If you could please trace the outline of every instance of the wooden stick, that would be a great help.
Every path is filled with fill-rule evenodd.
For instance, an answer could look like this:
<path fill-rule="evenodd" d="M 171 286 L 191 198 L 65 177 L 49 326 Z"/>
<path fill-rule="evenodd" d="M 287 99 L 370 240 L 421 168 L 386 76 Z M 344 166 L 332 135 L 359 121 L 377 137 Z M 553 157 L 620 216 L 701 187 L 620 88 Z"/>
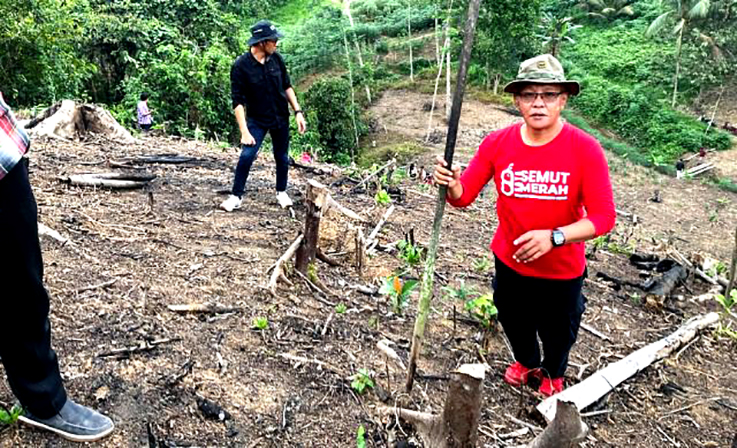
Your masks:
<path fill-rule="evenodd" d="M 94 285 L 79 288 L 75 291 L 78 293 L 86 291 L 98 289 L 103 288 L 110 286 L 118 281 L 118 278 L 114 278 L 114 279 Z"/>
<path fill-rule="evenodd" d="M 302 364 L 313 364 L 317 366 L 322 369 L 331 371 L 337 374 L 346 379 L 350 378 L 350 376 L 347 372 L 340 368 L 332 365 L 325 362 L 300 356 L 294 355 L 287 353 L 281 353 L 279 356 L 287 360 Z"/>
<path fill-rule="evenodd" d="M 63 244 L 69 243 L 69 239 L 64 237 L 58 232 L 39 222 L 38 225 L 38 232 L 39 236 L 47 236 Z"/>
<path fill-rule="evenodd" d="M 356 213 L 340 204 L 328 193 L 326 203 L 327 201 L 327 209 L 334 208 L 341 213 L 346 216 L 352 219 L 357 220 L 361 222 L 365 222 L 367 220 Z"/>
<path fill-rule="evenodd" d="M 382 217 L 379 222 L 373 230 L 369 235 L 369 236 L 366 240 L 366 247 L 368 248 L 377 236 L 379 232 L 388 219 L 395 210 L 395 206 L 391 205 L 389 209 L 385 213 Z"/>
<path fill-rule="evenodd" d="M 283 266 L 294 254 L 299 246 L 303 239 L 303 235 L 300 234 L 293 242 L 287 250 L 277 261 L 275 265 L 269 281 L 266 287 L 275 298 L 277 296 L 276 292 L 277 282 L 280 278 L 286 279 Z"/>
<path fill-rule="evenodd" d="M 612 339 L 606 335 L 585 323 L 581 322 L 580 326 L 585 330 L 602 339 L 606 341 L 610 341 Z"/>
<path fill-rule="evenodd" d="M 612 364 L 596 372 L 581 382 L 543 401 L 537 408 L 547 421 L 552 421 L 555 415 L 555 407 L 557 400 L 575 403 L 578 410 L 583 409 L 611 391 L 618 385 L 656 361 L 665 358 L 684 344 L 691 340 L 703 329 L 719 321 L 719 313 L 710 313 L 705 315 L 694 317 L 681 326 L 677 331 L 666 337 L 648 345 L 634 352 L 623 359 Z"/>
<path fill-rule="evenodd" d="M 174 338 L 163 338 L 149 342 L 147 341 L 143 341 L 137 346 L 118 348 L 113 349 L 107 352 L 104 352 L 97 355 L 98 357 L 127 356 L 135 353 L 153 350 L 155 348 L 160 345 L 181 340 L 178 336 Z"/>
<path fill-rule="evenodd" d="M 238 312 L 242 311 L 242 307 L 232 307 L 209 303 L 195 303 L 189 304 L 170 305 L 166 307 L 171 311 L 179 313 L 203 313 L 220 314 Z"/>
<path fill-rule="evenodd" d="M 392 165 L 395 164 L 396 160 L 392 159 L 384 165 L 375 171 L 365 178 L 360 182 L 349 190 L 349 194 L 350 193 L 354 191 L 380 173 Z"/>

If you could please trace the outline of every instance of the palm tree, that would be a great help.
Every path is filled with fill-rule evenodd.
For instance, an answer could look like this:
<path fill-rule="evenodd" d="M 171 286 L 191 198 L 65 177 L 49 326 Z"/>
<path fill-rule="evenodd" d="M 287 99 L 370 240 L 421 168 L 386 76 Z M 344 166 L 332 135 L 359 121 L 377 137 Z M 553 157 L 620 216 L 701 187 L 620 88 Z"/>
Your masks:
<path fill-rule="evenodd" d="M 672 107 L 675 107 L 678 88 L 678 80 L 680 72 L 682 43 L 684 34 L 691 27 L 700 19 L 704 19 L 708 15 L 711 5 L 711 0 L 669 0 L 670 4 L 670 10 L 662 14 L 651 23 L 646 32 L 646 36 L 650 37 L 662 31 L 668 25 L 675 20 L 675 25 L 672 31 L 676 38 L 676 67 L 674 79 L 674 84 L 672 100 Z"/>
<path fill-rule="evenodd" d="M 580 8 L 586 11 L 588 16 L 603 19 L 610 21 L 620 16 L 634 16 L 634 11 L 631 4 L 635 0 L 583 0 L 578 5 Z"/>
<path fill-rule="evenodd" d="M 552 56 L 557 57 L 561 47 L 565 42 L 576 43 L 570 36 L 574 30 L 582 27 L 582 25 L 574 25 L 572 17 L 557 18 L 548 12 L 544 12 L 541 19 L 542 23 L 538 27 L 542 32 L 536 36 L 542 40 L 543 47 L 548 47 L 548 51 Z"/>

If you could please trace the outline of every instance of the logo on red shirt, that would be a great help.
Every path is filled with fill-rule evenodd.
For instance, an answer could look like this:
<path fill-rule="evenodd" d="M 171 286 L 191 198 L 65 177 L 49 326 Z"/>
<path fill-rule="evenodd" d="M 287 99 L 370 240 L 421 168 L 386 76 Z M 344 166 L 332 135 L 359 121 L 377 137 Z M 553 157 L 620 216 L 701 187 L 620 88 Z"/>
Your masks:
<path fill-rule="evenodd" d="M 569 187 L 568 184 L 570 173 L 561 171 L 523 170 L 513 171 L 514 163 L 510 163 L 508 167 L 501 172 L 501 191 L 504 195 L 520 198 L 527 198 L 547 200 L 567 200 Z"/>

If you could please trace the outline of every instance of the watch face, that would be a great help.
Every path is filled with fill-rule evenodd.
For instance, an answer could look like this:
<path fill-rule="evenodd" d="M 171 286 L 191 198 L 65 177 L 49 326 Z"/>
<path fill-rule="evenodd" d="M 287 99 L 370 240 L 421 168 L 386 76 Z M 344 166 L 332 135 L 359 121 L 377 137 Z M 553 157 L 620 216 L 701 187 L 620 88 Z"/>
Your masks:
<path fill-rule="evenodd" d="M 565 239 L 564 235 L 561 231 L 555 230 L 557 231 L 553 231 L 553 236 L 554 244 L 557 246 L 564 244 L 564 239 Z"/>

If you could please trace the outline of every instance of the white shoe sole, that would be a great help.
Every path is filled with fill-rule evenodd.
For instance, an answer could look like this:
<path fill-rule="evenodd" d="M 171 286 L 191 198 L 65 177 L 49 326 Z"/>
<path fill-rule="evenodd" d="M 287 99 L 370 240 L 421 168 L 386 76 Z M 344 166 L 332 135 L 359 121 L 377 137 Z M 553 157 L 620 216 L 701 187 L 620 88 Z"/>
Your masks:
<path fill-rule="evenodd" d="M 92 435 L 78 435 L 69 433 L 46 425 L 23 416 L 19 416 L 18 420 L 30 426 L 43 429 L 55 433 L 68 440 L 75 442 L 92 442 L 103 438 L 109 435 L 115 427 L 114 423 L 108 430 L 101 433 Z"/>

